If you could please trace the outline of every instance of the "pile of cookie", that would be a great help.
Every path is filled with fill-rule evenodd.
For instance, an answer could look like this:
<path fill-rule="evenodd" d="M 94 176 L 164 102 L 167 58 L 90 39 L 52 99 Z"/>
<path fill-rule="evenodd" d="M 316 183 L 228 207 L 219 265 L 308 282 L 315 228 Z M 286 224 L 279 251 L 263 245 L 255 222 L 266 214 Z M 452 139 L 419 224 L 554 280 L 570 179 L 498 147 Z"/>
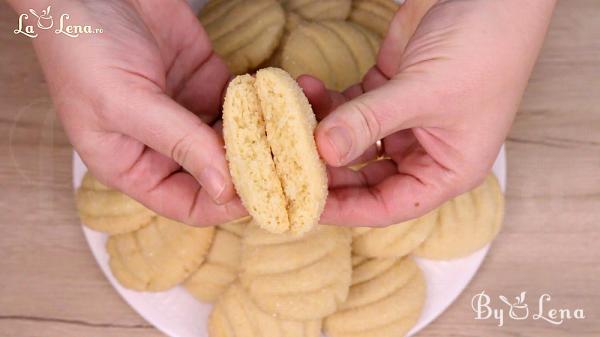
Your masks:
<path fill-rule="evenodd" d="M 361 336 L 396 337 L 405 335 L 418 320 L 426 297 L 426 283 L 412 256 L 438 260 L 446 260 L 466 256 L 491 242 L 501 227 L 503 211 L 503 198 L 495 177 L 490 174 L 481 186 L 446 203 L 438 209 L 421 218 L 384 228 L 347 228 L 318 225 L 302 236 L 294 233 L 275 234 L 262 229 L 248 218 L 214 227 L 204 228 L 191 227 L 156 215 L 125 195 L 102 185 L 87 173 L 77 194 L 77 204 L 83 222 L 92 229 L 110 234 L 107 245 L 112 273 L 123 286 L 138 291 L 163 291 L 181 284 L 200 301 L 215 304 L 209 323 L 208 332 L 210 337 L 241 336 L 320 336 L 322 328 L 329 337 Z"/>
<path fill-rule="evenodd" d="M 396 337 L 405 335 L 418 320 L 426 297 L 426 285 L 423 275 L 412 256 L 440 260 L 460 258 L 478 250 L 493 240 L 501 226 L 504 206 L 502 193 L 495 177 L 491 173 L 482 185 L 469 192 L 457 197 L 421 218 L 383 228 L 349 228 L 319 225 L 297 232 L 291 229 L 282 233 L 273 233 L 260 219 L 244 218 L 214 227 L 196 228 L 158 216 L 127 196 L 103 185 L 87 173 L 77 194 L 77 204 L 83 223 L 95 230 L 109 234 L 107 246 L 112 274 L 125 288 L 149 292 L 164 291 L 180 284 L 201 302 L 215 303 L 209 320 L 208 333 L 210 337 L 259 336 L 320 336 L 322 329 L 329 337 Z M 243 201 L 252 195 L 241 195 Z"/>
<path fill-rule="evenodd" d="M 77 193 L 77 205 L 82 222 L 90 228 L 109 235 L 106 245 L 112 274 L 126 288 L 146 292 L 159 292 L 181 285 L 200 301 L 214 304 L 208 326 L 209 337 L 275 336 L 280 337 L 319 337 L 323 331 L 330 337 L 397 337 L 405 335 L 418 321 L 426 298 L 426 281 L 414 258 L 446 260 L 467 256 L 491 242 L 499 232 L 504 211 L 503 197 L 497 179 L 491 173 L 481 186 L 449 201 L 423 217 L 384 228 L 349 228 L 318 224 L 327 196 L 327 174 L 317 150 L 313 134 L 317 123 L 309 102 L 294 79 L 299 74 L 309 73 L 323 79 L 330 88 L 339 90 L 359 81 L 366 70 L 374 64 L 379 42 L 398 5 L 388 0 L 255 0 L 210 0 L 200 15 L 216 50 L 238 76 L 230 82 L 223 105 L 223 133 L 229 167 L 236 190 L 250 216 L 214 227 L 196 228 L 159 216 L 120 192 L 105 186 L 87 172 Z M 266 67 L 275 64 L 284 69 Z M 258 70 L 254 76 L 244 74 Z"/>
<path fill-rule="evenodd" d="M 212 42 L 216 53 L 224 59 L 233 73 L 237 75 L 245 74 L 266 67 L 281 67 L 295 78 L 303 74 L 312 75 L 322 80 L 329 89 L 342 90 L 359 82 L 366 73 L 375 63 L 381 40 L 387 31 L 388 26 L 399 6 L 394 0 L 210 0 L 198 16 Z"/>

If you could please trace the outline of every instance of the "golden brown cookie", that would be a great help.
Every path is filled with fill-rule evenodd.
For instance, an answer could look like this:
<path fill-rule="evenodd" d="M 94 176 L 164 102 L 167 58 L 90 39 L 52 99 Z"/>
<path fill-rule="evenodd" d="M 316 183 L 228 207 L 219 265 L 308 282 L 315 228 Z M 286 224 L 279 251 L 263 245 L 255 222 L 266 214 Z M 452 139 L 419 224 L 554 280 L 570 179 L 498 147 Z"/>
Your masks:
<path fill-rule="evenodd" d="M 394 257 L 399 258 L 409 254 L 422 244 L 432 232 L 437 222 L 437 210 L 431 212 L 424 216 L 416 219 L 382 228 L 367 228 L 369 227 L 355 228 L 353 231 L 353 253 L 362 256 L 374 258 L 390 258 Z"/>
<path fill-rule="evenodd" d="M 234 283 L 218 300 L 209 318 L 208 329 L 210 337 L 319 337 L 321 330 L 321 320 L 300 321 L 287 321 L 268 314 L 259 309 L 253 302 L 246 292 L 238 283 Z"/>
<path fill-rule="evenodd" d="M 501 228 L 504 211 L 504 198 L 496 177 L 490 173 L 483 184 L 473 190 L 455 198 L 447 202 L 440 207 L 437 222 L 433 231 L 426 241 L 415 251 L 415 255 L 426 258 L 444 260 L 458 258 L 471 254 L 491 242 L 496 236 Z"/>
<path fill-rule="evenodd" d="M 352 277 L 352 284 L 347 301 L 341 306 L 337 312 L 327 317 L 324 323 L 325 332 L 330 337 L 395 337 L 404 336 L 416 323 L 421 314 L 426 296 L 426 284 L 421 271 L 410 257 L 400 259 L 391 258 L 385 259 L 370 259 L 360 258 L 356 259 Z"/>
<path fill-rule="evenodd" d="M 350 15 L 349 20 L 354 22 L 376 33 L 381 37 L 386 35 L 391 22 L 400 5 L 393 0 L 352 0 L 352 9 Z"/>
<path fill-rule="evenodd" d="M 256 78 L 248 75 L 239 76 L 232 81 L 227 90 L 223 112 L 223 131 L 226 148 L 226 154 L 235 187 L 244 205 L 257 224 L 263 228 L 276 233 L 290 232 L 300 233 L 308 231 L 317 223 L 325 204 L 327 193 L 327 178 L 325 167 L 318 154 L 313 133 L 316 126 L 316 120 L 307 99 L 298 85 L 285 71 L 274 67 L 258 70 Z"/>
<path fill-rule="evenodd" d="M 305 19 L 301 16 L 297 14 L 292 12 L 288 12 L 287 14 L 286 12 L 286 17 L 285 32 L 289 34 L 292 31 L 296 28 L 301 24 L 305 22 Z"/>
<path fill-rule="evenodd" d="M 275 51 L 271 56 L 260 68 L 275 67 L 281 67 L 281 61 L 283 52 L 283 48 L 287 42 L 288 39 L 292 31 L 300 25 L 306 21 L 299 15 L 293 12 L 286 12 L 286 22 L 285 26 L 284 33 L 280 41 L 279 45 Z"/>
<path fill-rule="evenodd" d="M 150 224 L 134 232 L 111 236 L 107 243 L 107 250 L 110 257 L 109 265 L 114 276 L 124 287 L 140 291 L 162 291 L 171 288 L 185 280 L 203 261 L 213 238 L 214 227 L 202 228 L 193 227 L 161 217 L 156 217 Z"/>
<path fill-rule="evenodd" d="M 243 241 L 241 282 L 257 305 L 263 310 L 280 318 L 294 320 L 308 320 L 319 319 L 334 312 L 340 303 L 345 301 L 350 283 L 351 271 L 351 261 L 350 250 L 351 233 L 349 229 L 332 226 L 319 225 L 310 232 L 302 236 L 290 234 L 272 234 L 252 225 L 246 229 Z"/>
<path fill-rule="evenodd" d="M 200 11 L 199 18 L 212 42 L 215 52 L 224 58 L 233 74 L 244 74 L 254 69 L 268 59 L 277 47 L 284 30 L 285 20 L 284 10 L 276 0 L 255 0 L 251 1 L 241 0 L 212 0 Z"/>
<path fill-rule="evenodd" d="M 232 233 L 240 237 L 242 236 L 246 228 L 247 224 L 251 221 L 251 216 L 247 216 L 224 224 L 219 225 L 219 227 Z"/>
<path fill-rule="evenodd" d="M 344 21 L 322 21 L 302 24 L 292 31 L 283 48 L 281 63 L 283 68 L 296 78 L 301 75 L 306 74 L 316 77 L 323 81 L 328 88 L 336 90 L 343 90 L 354 84 L 359 83 L 370 68 L 375 64 L 378 51 L 379 39 L 375 34 L 353 23 Z"/>
<path fill-rule="evenodd" d="M 296 13 L 305 19 L 313 21 L 328 20 L 345 20 L 350 13 L 352 2 L 351 0 L 281 0 L 281 2 L 286 11 Z"/>
<path fill-rule="evenodd" d="M 241 236 L 249 219 L 245 218 L 240 221 L 219 226 L 216 228 L 214 238 L 204 263 L 185 281 L 184 286 L 191 294 L 199 300 L 205 302 L 214 302 L 237 278 L 240 263 L 241 241 Z"/>
<path fill-rule="evenodd" d="M 119 234 L 134 231 L 147 225 L 151 221 L 155 214 L 138 202 L 119 191 L 110 188 L 102 184 L 91 175 L 88 171 L 85 175 L 81 185 L 76 194 L 76 202 L 80 218 L 84 225 L 94 230 L 111 234 Z"/>

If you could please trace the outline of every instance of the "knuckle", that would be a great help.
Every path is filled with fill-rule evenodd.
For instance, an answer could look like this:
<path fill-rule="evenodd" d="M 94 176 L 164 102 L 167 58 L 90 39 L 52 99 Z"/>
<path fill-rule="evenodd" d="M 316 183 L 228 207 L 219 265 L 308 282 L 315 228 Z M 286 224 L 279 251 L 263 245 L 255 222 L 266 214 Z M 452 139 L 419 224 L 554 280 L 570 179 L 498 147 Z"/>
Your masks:
<path fill-rule="evenodd" d="M 450 184 L 448 191 L 452 198 L 468 192 L 475 188 L 483 183 L 487 175 L 487 171 L 479 169 L 465 169 L 464 174 L 458 175 L 454 184 Z"/>
<path fill-rule="evenodd" d="M 127 181 L 125 181 L 120 177 L 119 173 L 111 168 L 102 166 L 97 163 L 89 163 L 88 169 L 92 174 L 96 180 L 107 187 L 112 189 L 116 189 L 121 191 L 129 187 L 126 185 Z"/>
<path fill-rule="evenodd" d="M 123 110 L 119 103 L 119 101 L 112 92 L 107 92 L 102 90 L 88 97 L 93 112 L 99 122 L 105 125 L 109 125 L 114 122 L 121 111 Z"/>
<path fill-rule="evenodd" d="M 455 180 L 451 183 L 442 188 L 442 192 L 440 194 L 442 203 L 443 202 L 444 202 L 451 199 L 456 197 L 464 193 L 468 190 L 467 185 L 464 181 L 464 179 L 458 179 L 460 180 Z"/>
<path fill-rule="evenodd" d="M 488 171 L 482 170 L 478 170 L 478 172 L 475 172 L 471 181 L 470 184 L 467 184 L 468 190 L 471 190 L 483 184 L 488 174 L 489 174 Z"/>
<path fill-rule="evenodd" d="M 360 100 L 356 102 L 355 107 L 357 112 L 357 116 L 360 118 L 358 122 L 359 124 L 360 130 L 356 130 L 360 132 L 360 134 L 367 135 L 369 142 L 368 146 L 375 141 L 379 140 L 381 133 L 381 125 L 377 117 L 377 114 L 371 105 L 365 103 Z"/>
<path fill-rule="evenodd" d="M 118 175 L 111 173 L 109 175 L 102 178 L 98 178 L 98 180 L 108 187 L 115 189 L 122 190 L 127 189 L 126 181 L 123 181 Z"/>
<path fill-rule="evenodd" d="M 175 142 L 171 148 L 170 153 L 170 157 L 181 166 L 186 167 L 186 163 L 188 163 L 192 149 L 193 149 L 195 137 L 191 134 L 184 134 Z"/>

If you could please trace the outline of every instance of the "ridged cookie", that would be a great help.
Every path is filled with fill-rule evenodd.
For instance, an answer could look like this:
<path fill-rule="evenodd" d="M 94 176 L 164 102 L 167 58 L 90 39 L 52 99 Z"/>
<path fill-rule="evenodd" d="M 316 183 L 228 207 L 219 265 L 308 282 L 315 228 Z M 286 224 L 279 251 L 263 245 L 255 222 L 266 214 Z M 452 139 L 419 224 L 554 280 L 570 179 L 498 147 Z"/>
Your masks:
<path fill-rule="evenodd" d="M 426 284 L 421 271 L 410 257 L 400 259 L 371 259 L 359 258 L 354 260 L 355 264 L 352 279 L 352 284 L 348 298 L 338 311 L 325 319 L 324 326 L 326 334 L 330 337 L 395 337 L 404 336 L 416 323 L 421 314 L 426 296 Z"/>
<path fill-rule="evenodd" d="M 327 194 L 327 178 L 325 167 L 318 154 L 313 134 L 316 124 L 316 120 L 307 99 L 295 81 L 283 69 L 267 68 L 257 71 L 256 79 L 248 75 L 239 76 L 232 81 L 227 90 L 223 112 L 223 131 L 226 148 L 226 154 L 235 187 L 243 203 L 256 223 L 267 230 L 277 233 L 287 232 L 302 233 L 310 230 L 318 221 L 324 206 Z"/>
<path fill-rule="evenodd" d="M 350 13 L 349 20 L 354 22 L 376 33 L 381 37 L 386 35 L 391 22 L 400 5 L 393 0 L 352 0 L 352 9 Z"/>
<path fill-rule="evenodd" d="M 184 286 L 194 297 L 203 302 L 213 302 L 237 279 L 240 263 L 241 241 L 241 236 L 249 219 L 245 218 L 240 221 L 218 226 L 215 230 L 214 238 L 204 263 L 185 281 Z"/>
<path fill-rule="evenodd" d="M 473 190 L 455 198 L 447 202 L 440 207 L 437 222 L 433 231 L 426 241 L 415 251 L 415 255 L 426 258 L 444 260 L 462 257 L 470 254 L 480 249 L 492 241 L 500 230 L 504 212 L 504 198 L 496 177 L 490 173 L 483 184 Z"/>
<path fill-rule="evenodd" d="M 244 74 L 254 69 L 268 59 L 277 47 L 284 30 L 285 20 L 284 10 L 276 0 L 211 0 L 199 14 L 199 18 L 212 42 L 215 52 L 224 58 L 233 74 Z"/>
<path fill-rule="evenodd" d="M 238 283 L 234 283 L 218 300 L 209 318 L 208 327 L 209 337 L 319 337 L 321 330 L 321 320 L 314 320 L 301 322 L 297 321 L 286 321 L 268 314 L 259 309 L 253 302 L 246 292 Z"/>
<path fill-rule="evenodd" d="M 251 216 L 247 216 L 224 224 L 219 225 L 220 228 L 228 231 L 240 237 L 242 236 L 246 228 L 247 224 L 251 221 Z"/>
<path fill-rule="evenodd" d="M 297 320 L 307 320 L 320 319 L 334 312 L 339 305 L 346 300 L 351 279 L 351 231 L 346 228 L 320 225 L 303 236 L 288 234 L 272 234 L 252 225 L 246 229 L 243 241 L 240 281 L 254 301 L 260 308 L 268 313 L 284 319 Z"/>
<path fill-rule="evenodd" d="M 373 33 L 353 23 L 344 21 L 322 21 L 302 24 L 292 31 L 283 48 L 281 61 L 282 67 L 294 77 L 306 74 L 314 76 L 322 80 L 328 88 L 336 90 L 343 90 L 354 84 L 359 83 L 367 72 L 376 62 L 380 39 Z"/>
<path fill-rule="evenodd" d="M 162 291 L 171 288 L 185 280 L 203 261 L 213 238 L 214 228 L 201 228 L 193 227 L 161 217 L 156 217 L 149 225 L 134 232 L 111 236 L 107 243 L 107 250 L 110 257 L 109 265 L 114 276 L 124 287 L 139 291 Z"/>
<path fill-rule="evenodd" d="M 80 218 L 84 225 L 94 230 L 110 234 L 117 234 L 131 232 L 147 225 L 151 221 L 155 214 L 138 202 L 119 191 L 115 190 L 103 185 L 88 172 L 87 172 L 84 177 L 81 185 L 76 194 L 76 202 Z"/>
<path fill-rule="evenodd" d="M 271 56 L 260 68 L 275 67 L 281 67 L 281 63 L 283 51 L 283 48 L 287 42 L 292 31 L 294 30 L 303 23 L 306 22 L 301 16 L 293 12 L 286 12 L 286 22 L 284 32 L 279 45 L 275 51 Z"/>
<path fill-rule="evenodd" d="M 352 2 L 351 0 L 281 0 L 281 2 L 286 11 L 297 13 L 299 15 L 308 20 L 316 21 L 323 20 L 345 20 L 350 13 Z"/>
<path fill-rule="evenodd" d="M 355 228 L 353 231 L 353 253 L 362 256 L 374 258 L 399 258 L 409 254 L 422 244 L 432 232 L 437 222 L 438 211 L 432 211 L 426 215 L 416 219 L 382 228 Z"/>

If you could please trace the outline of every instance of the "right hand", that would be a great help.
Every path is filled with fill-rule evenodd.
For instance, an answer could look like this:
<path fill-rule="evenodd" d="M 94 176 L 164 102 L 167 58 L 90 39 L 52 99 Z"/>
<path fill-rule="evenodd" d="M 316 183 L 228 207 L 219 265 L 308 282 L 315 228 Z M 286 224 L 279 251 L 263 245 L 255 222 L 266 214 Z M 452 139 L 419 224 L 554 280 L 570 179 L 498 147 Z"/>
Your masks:
<path fill-rule="evenodd" d="M 543 0 L 528 2 L 514 0 L 494 1 L 480 0 L 466 1 L 408 0 L 396 14 L 380 50 L 377 65 L 366 75 L 361 84 L 348 89 L 344 94 L 330 92 L 316 79 L 302 78 L 300 82 L 321 120 L 315 132 L 319 152 L 329 166 L 330 193 L 322 218 L 323 223 L 350 226 L 386 226 L 424 215 L 444 202 L 477 186 L 488 174 L 509 130 L 539 51 L 552 14 L 555 0 Z M 374 160 L 378 152 L 374 143 L 381 140 L 384 159 L 370 163 L 358 172 L 345 167 L 353 163 Z"/>

